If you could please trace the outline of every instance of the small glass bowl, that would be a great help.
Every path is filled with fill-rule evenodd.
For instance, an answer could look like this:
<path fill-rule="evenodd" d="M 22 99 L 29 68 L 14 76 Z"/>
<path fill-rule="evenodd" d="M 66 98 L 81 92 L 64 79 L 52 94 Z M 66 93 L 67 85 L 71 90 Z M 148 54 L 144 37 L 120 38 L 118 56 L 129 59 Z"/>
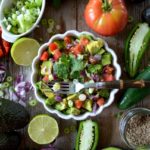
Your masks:
<path fill-rule="evenodd" d="M 150 109 L 142 108 L 134 108 L 129 110 L 125 113 L 124 113 L 120 121 L 119 125 L 119 129 L 122 140 L 124 141 L 129 148 L 134 149 L 141 149 L 145 148 L 143 149 L 148 149 L 150 150 L 150 145 L 142 146 L 138 147 L 134 147 L 136 146 L 131 144 L 132 143 L 129 143 L 126 137 L 126 127 L 128 123 L 129 120 L 134 116 L 138 114 L 146 115 L 150 115 Z"/>

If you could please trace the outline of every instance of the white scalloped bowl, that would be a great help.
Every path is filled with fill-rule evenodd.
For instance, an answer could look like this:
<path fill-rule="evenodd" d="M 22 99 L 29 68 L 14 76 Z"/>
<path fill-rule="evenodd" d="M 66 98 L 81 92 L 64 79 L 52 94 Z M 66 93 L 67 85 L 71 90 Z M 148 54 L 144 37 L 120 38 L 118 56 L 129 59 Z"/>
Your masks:
<path fill-rule="evenodd" d="M 35 85 L 37 82 L 37 81 L 39 74 L 39 69 L 40 57 L 43 51 L 48 47 L 49 43 L 50 43 L 54 40 L 59 39 L 63 39 L 66 35 L 70 35 L 78 37 L 79 36 L 83 34 L 87 34 L 92 36 L 95 39 L 100 39 L 98 38 L 97 38 L 92 34 L 88 32 L 78 32 L 74 30 L 70 30 L 63 34 L 57 34 L 50 38 L 49 42 L 48 42 L 44 44 L 39 48 L 38 55 L 33 61 L 32 66 L 32 70 L 31 81 L 34 88 L 35 95 L 37 99 L 37 100 L 43 104 L 45 109 L 49 112 L 55 114 L 57 114 L 60 118 L 67 119 L 83 120 L 89 117 L 92 117 L 97 115 L 101 113 L 104 109 L 105 108 L 109 106 L 113 103 L 115 96 L 115 95 L 118 91 L 118 89 L 115 89 L 111 90 L 109 99 L 107 101 L 103 106 L 99 107 L 97 111 L 95 112 L 86 112 L 83 114 L 77 116 L 73 115 L 68 115 L 64 114 L 61 112 L 53 108 L 49 107 L 45 105 L 44 100 L 41 96 Z M 109 48 L 107 43 L 103 40 L 104 41 L 105 49 L 109 52 L 110 52 L 113 58 L 113 62 L 112 62 L 115 69 L 115 77 L 117 81 L 120 78 L 121 74 L 121 70 L 120 66 L 117 62 L 117 57 L 114 51 L 110 48 Z"/>

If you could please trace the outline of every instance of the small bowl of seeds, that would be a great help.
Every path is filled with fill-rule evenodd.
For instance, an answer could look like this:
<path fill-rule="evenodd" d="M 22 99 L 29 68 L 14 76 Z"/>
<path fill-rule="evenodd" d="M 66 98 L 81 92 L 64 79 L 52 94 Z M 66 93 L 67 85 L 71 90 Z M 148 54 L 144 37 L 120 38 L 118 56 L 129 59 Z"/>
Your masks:
<path fill-rule="evenodd" d="M 134 149 L 150 149 L 150 109 L 142 108 L 133 108 L 124 113 L 120 121 L 119 127 L 120 133 L 122 140 L 126 143 L 129 148 Z"/>

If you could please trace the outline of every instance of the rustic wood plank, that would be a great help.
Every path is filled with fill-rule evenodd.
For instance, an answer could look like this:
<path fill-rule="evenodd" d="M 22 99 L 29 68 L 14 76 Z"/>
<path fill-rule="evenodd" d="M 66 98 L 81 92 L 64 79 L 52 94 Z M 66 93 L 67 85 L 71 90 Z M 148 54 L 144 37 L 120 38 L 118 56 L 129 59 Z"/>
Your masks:
<path fill-rule="evenodd" d="M 89 0 L 65 0 L 59 9 L 54 9 L 51 5 L 51 1 L 47 1 L 46 8 L 43 18 L 47 19 L 52 18 L 57 22 L 55 23 L 61 25 L 62 29 L 56 32 L 63 32 L 72 29 L 76 29 L 79 31 L 88 31 L 94 33 L 93 35 L 100 36 L 88 28 L 83 18 L 83 14 L 85 6 Z M 100 138 L 98 150 L 99 150 L 103 147 L 107 147 L 112 145 L 127 148 L 120 138 L 118 126 L 119 126 L 119 120 L 115 116 L 116 112 L 117 113 L 121 111 L 117 109 L 116 104 L 119 99 L 121 99 L 122 91 L 121 91 L 116 95 L 115 102 L 108 108 L 104 110 L 102 114 L 101 114 L 96 117 L 91 118 L 98 121 L 100 126 Z M 73 120 L 63 120 L 54 115 L 50 114 L 57 119 L 60 127 L 60 133 L 58 138 L 53 144 L 58 148 L 62 150 L 73 150 L 75 143 L 76 129 L 71 131 L 71 127 L 77 128 L 77 122 Z M 130 30 L 133 26 L 133 22 L 127 26 L 125 30 L 116 36 L 112 37 L 105 37 L 99 36 L 106 40 L 110 46 L 115 51 L 117 55 L 120 59 L 118 60 L 122 67 L 123 73 L 122 78 L 127 78 L 127 77 L 124 71 L 124 58 L 123 56 L 124 42 Z M 10 57 L 4 60 L 3 60 L 8 67 L 10 72 L 14 77 L 20 74 L 24 74 L 25 78 L 29 80 L 31 73 L 31 67 L 21 67 L 15 64 Z M 128 2 L 128 7 L 129 15 L 133 16 L 135 21 L 142 21 L 140 16 L 141 12 L 146 6 L 150 5 L 150 0 L 148 0 L 143 3 L 136 5 L 132 5 Z M 47 28 L 40 23 L 39 27 L 29 36 L 33 37 L 40 41 L 42 39 L 41 43 L 48 41 L 51 36 L 47 31 Z M 27 126 L 22 132 L 22 136 L 23 140 L 21 145 L 20 150 L 25 150 L 29 149 L 34 150 L 38 150 L 42 147 L 32 142 L 29 138 L 27 134 Z M 38 104 L 35 108 L 27 107 L 32 117 L 33 116 L 42 113 L 47 113 L 41 104 Z M 150 108 L 149 100 L 150 96 L 149 96 L 144 99 L 144 101 L 137 105 L 142 106 Z M 150 55 L 150 51 L 147 51 L 143 60 L 143 66 L 147 66 Z M 67 127 L 71 132 L 66 135 L 65 130 Z"/>

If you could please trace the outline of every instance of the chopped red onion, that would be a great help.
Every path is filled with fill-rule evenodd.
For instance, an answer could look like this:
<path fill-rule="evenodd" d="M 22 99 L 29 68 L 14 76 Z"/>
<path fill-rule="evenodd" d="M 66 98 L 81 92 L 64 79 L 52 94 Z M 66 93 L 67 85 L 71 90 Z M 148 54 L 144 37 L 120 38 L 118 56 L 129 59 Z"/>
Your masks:
<path fill-rule="evenodd" d="M 97 61 L 101 60 L 101 55 L 97 54 L 95 55 L 94 56 L 95 60 Z"/>
<path fill-rule="evenodd" d="M 94 101 L 98 101 L 96 100 L 100 97 L 97 95 L 91 95 L 90 98 L 91 99 Z"/>
<path fill-rule="evenodd" d="M 92 74 L 91 76 L 94 81 L 97 82 L 101 79 L 100 78 L 98 74 Z"/>
<path fill-rule="evenodd" d="M 72 44 L 67 44 L 66 47 L 68 49 L 69 49 L 74 45 Z"/>
<path fill-rule="evenodd" d="M 2 81 L 3 83 L 6 77 L 6 67 L 2 64 L 0 64 L 0 84 Z"/>
<path fill-rule="evenodd" d="M 58 95 L 56 95 L 55 98 L 55 100 L 59 102 L 62 101 L 62 97 Z"/>
<path fill-rule="evenodd" d="M 26 81 L 23 81 L 23 76 L 21 75 L 19 75 L 16 80 L 15 89 L 14 87 L 15 93 L 15 94 L 18 98 L 19 99 L 23 101 L 26 101 L 28 93 L 32 90 L 33 87 L 32 87 L 30 82 Z"/>
<path fill-rule="evenodd" d="M 21 100 L 18 102 L 18 103 L 23 106 L 26 107 L 26 103 Z"/>
<path fill-rule="evenodd" d="M 97 106 L 96 101 L 93 105 L 93 111 L 95 114 L 98 108 L 98 104 Z"/>
<path fill-rule="evenodd" d="M 16 79 L 15 84 L 18 84 L 23 81 L 23 75 L 18 75 Z"/>

